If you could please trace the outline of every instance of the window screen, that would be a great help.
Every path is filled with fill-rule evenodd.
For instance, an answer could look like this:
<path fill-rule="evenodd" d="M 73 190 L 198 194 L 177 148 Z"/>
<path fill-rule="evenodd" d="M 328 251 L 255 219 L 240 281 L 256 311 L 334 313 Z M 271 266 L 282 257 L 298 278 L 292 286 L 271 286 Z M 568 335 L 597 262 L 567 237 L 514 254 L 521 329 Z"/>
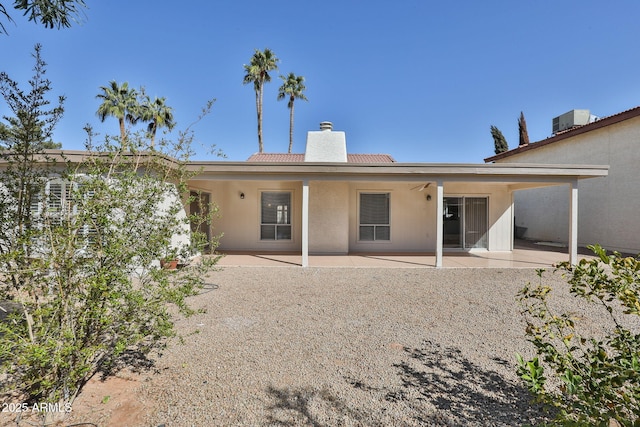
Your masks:
<path fill-rule="evenodd" d="M 390 193 L 360 193 L 359 230 L 359 240 L 366 241 L 390 240 Z"/>
<path fill-rule="evenodd" d="M 262 192 L 261 197 L 261 240 L 291 240 L 291 192 Z"/>

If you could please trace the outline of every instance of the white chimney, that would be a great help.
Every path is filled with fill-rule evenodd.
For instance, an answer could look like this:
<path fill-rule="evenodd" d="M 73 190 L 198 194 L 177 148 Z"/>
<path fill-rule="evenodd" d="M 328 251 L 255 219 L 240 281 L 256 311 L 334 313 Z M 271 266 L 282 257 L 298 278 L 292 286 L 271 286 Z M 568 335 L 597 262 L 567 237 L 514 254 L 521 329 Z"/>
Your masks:
<path fill-rule="evenodd" d="M 333 131 L 333 126 L 331 122 L 325 121 L 320 123 L 320 131 L 309 131 L 307 134 L 307 139 L 304 162 L 347 162 L 346 136 L 344 132 L 340 131 Z"/>

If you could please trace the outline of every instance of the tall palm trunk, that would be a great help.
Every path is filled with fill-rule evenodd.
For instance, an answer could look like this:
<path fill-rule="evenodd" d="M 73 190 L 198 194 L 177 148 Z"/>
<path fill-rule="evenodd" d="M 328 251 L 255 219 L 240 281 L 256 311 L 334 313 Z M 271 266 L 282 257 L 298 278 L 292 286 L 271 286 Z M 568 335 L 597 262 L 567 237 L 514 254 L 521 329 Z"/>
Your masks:
<path fill-rule="evenodd" d="M 150 146 L 151 148 L 155 148 L 155 142 L 156 130 L 157 128 L 154 123 L 152 127 L 151 136 Z"/>
<path fill-rule="evenodd" d="M 288 153 L 292 153 L 293 139 L 294 116 L 294 100 L 295 100 L 294 96 L 290 96 L 290 123 L 289 140 L 289 144 Z"/>
<path fill-rule="evenodd" d="M 263 95 L 263 87 L 264 87 L 262 83 L 260 83 L 259 88 L 256 94 L 257 110 L 258 141 L 259 143 L 259 153 L 263 153 L 263 148 L 262 125 L 262 117 Z"/>
<path fill-rule="evenodd" d="M 121 138 L 121 145 L 123 149 L 126 145 L 126 137 L 125 122 L 124 118 L 119 118 L 119 123 Z"/>

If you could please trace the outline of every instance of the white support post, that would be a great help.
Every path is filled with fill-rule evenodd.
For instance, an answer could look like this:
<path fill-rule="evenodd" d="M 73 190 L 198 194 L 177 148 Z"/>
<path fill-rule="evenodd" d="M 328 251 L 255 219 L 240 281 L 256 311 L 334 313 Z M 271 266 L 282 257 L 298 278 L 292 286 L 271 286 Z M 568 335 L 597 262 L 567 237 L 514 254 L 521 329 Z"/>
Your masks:
<path fill-rule="evenodd" d="M 437 184 L 436 199 L 437 203 L 436 222 L 436 267 L 438 268 L 442 267 L 443 263 L 443 193 L 443 184 L 442 180 L 437 180 Z"/>
<path fill-rule="evenodd" d="M 309 267 L 309 244 L 308 240 L 309 236 L 309 180 L 303 180 L 302 185 L 302 240 L 301 244 L 302 258 L 302 267 Z"/>
<path fill-rule="evenodd" d="M 578 180 L 573 180 L 570 184 L 570 213 L 569 236 L 569 263 L 575 266 L 578 262 L 577 252 L 578 244 Z"/>

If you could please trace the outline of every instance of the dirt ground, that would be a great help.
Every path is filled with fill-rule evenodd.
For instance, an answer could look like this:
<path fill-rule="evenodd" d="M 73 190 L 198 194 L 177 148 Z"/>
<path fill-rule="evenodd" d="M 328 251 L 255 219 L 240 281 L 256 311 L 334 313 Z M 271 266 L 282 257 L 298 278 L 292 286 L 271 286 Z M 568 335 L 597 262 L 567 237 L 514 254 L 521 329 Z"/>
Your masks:
<path fill-rule="evenodd" d="M 74 402 L 70 412 L 64 418 L 51 426 L 61 427 L 71 425 L 86 427 L 94 425 L 101 427 L 125 427 L 131 425 L 143 425 L 144 416 L 151 407 L 138 392 L 143 385 L 145 376 L 141 374 L 125 372 L 104 380 L 98 375 L 94 376 L 84 387 Z M 0 427 L 7 427 L 12 426 L 29 427 L 42 425 L 42 418 L 32 410 L 23 413 L 21 417 L 15 412 L 8 412 L 9 407 L 5 407 L 6 412 L 0 413 Z"/>

